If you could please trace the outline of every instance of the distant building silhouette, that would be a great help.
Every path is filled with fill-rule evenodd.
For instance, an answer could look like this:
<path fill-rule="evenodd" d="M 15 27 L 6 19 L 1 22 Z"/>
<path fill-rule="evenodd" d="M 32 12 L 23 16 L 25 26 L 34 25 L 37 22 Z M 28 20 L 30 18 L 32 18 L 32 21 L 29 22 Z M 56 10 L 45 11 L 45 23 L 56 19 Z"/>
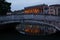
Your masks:
<path fill-rule="evenodd" d="M 23 14 L 24 13 L 24 9 L 20 10 L 17 10 L 12 12 L 12 14 L 15 14 L 13 15 L 18 14 Z"/>

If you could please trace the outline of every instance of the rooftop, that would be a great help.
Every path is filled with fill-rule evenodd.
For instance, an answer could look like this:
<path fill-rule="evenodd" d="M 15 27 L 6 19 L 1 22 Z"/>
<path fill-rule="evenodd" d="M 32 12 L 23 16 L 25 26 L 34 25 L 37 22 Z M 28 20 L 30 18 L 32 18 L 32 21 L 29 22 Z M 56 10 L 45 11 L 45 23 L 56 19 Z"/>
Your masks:
<path fill-rule="evenodd" d="M 40 5 L 36 5 L 27 7 L 24 8 L 31 8 L 38 7 L 47 6 L 49 5 L 43 4 L 38 4 Z"/>
<path fill-rule="evenodd" d="M 51 8 L 51 6 L 60 7 L 60 4 L 52 4 L 54 5 L 50 5 Z"/>

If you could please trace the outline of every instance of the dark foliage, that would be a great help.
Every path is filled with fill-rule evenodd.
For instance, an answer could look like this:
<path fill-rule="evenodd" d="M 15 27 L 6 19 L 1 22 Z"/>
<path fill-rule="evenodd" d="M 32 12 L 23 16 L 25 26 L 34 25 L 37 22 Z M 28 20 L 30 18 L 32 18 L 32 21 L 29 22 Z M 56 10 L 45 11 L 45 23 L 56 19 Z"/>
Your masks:
<path fill-rule="evenodd" d="M 11 9 L 10 5 L 12 4 L 10 3 L 9 3 L 4 0 L 0 0 L 0 15 L 6 15 L 6 13 L 12 11 L 9 9 Z"/>

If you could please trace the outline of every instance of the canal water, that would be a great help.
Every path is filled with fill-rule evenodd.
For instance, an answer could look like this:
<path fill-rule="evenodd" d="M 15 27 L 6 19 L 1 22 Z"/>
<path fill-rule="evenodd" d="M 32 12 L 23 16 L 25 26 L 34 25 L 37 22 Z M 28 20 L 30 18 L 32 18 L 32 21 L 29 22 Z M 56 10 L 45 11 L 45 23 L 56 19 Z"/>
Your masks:
<path fill-rule="evenodd" d="M 19 33 L 16 39 L 17 40 L 60 40 L 60 37 L 55 35 L 43 36 L 31 36 L 21 35 Z"/>
<path fill-rule="evenodd" d="M 60 40 L 60 35 L 55 35 L 43 36 L 30 36 L 21 34 L 15 30 L 0 30 L 0 40 Z M 59 34 L 60 34 L 60 33 L 59 32 Z"/>

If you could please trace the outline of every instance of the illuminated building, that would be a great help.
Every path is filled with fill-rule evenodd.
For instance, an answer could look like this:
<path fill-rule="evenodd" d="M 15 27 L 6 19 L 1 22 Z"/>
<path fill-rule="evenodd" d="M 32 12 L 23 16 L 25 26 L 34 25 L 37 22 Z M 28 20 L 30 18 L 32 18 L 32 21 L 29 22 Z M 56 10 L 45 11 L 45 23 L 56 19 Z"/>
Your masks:
<path fill-rule="evenodd" d="M 44 4 L 40 5 L 42 4 L 34 6 L 26 7 L 25 6 L 24 13 L 27 14 L 42 14 L 46 13 L 46 12 L 48 9 L 48 5 Z"/>

